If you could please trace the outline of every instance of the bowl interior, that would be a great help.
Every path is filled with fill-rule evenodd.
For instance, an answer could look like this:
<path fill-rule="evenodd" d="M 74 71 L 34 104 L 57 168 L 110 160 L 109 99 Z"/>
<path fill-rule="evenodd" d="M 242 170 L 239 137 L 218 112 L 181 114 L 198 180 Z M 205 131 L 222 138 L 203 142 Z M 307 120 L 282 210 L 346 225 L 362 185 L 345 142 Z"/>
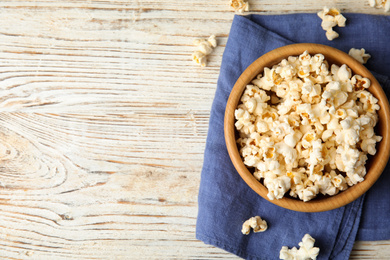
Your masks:
<path fill-rule="evenodd" d="M 353 201 L 365 193 L 375 182 L 379 178 L 387 163 L 390 153 L 389 145 L 390 123 L 390 113 L 388 100 L 379 83 L 366 67 L 344 52 L 328 46 L 317 44 L 302 43 L 284 46 L 267 53 L 256 60 L 243 72 L 233 87 L 226 106 L 224 128 L 226 143 L 229 155 L 236 169 L 242 178 L 254 191 L 267 200 L 277 205 L 288 209 L 305 212 L 316 212 L 334 209 L 345 205 Z M 319 53 L 323 54 L 329 63 L 339 65 L 345 64 L 352 70 L 353 74 L 357 74 L 370 79 L 371 85 L 368 90 L 376 97 L 381 108 L 378 112 L 379 120 L 374 133 L 383 137 L 382 141 L 376 144 L 377 152 L 374 156 L 369 156 L 366 166 L 367 172 L 365 180 L 341 192 L 334 196 L 325 196 L 316 198 L 307 202 L 304 202 L 298 199 L 287 197 L 281 199 L 269 200 L 267 196 L 268 191 L 252 174 L 244 164 L 238 150 L 236 142 L 237 134 L 234 124 L 235 124 L 234 112 L 247 85 L 260 73 L 262 73 L 265 67 L 271 67 L 289 56 L 298 56 L 307 50 L 312 55 Z"/>

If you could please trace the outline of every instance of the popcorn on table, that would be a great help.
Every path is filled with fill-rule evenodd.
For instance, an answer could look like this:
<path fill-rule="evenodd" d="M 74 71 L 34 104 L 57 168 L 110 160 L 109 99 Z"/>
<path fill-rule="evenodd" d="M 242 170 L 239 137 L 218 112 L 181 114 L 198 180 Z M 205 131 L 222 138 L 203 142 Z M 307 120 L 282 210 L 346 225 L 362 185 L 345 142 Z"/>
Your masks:
<path fill-rule="evenodd" d="M 192 54 L 192 60 L 203 67 L 207 66 L 207 55 L 209 55 L 214 49 L 217 45 L 216 37 L 215 35 L 211 35 L 208 39 L 198 39 L 193 42 L 197 46 L 197 50 Z"/>
<path fill-rule="evenodd" d="M 360 63 L 365 64 L 371 56 L 370 54 L 366 53 L 364 48 L 360 49 L 351 48 L 349 52 L 350 57 L 351 56 L 360 62 Z"/>
<path fill-rule="evenodd" d="M 390 10 L 390 1 L 388 0 L 369 0 L 369 4 L 371 7 L 380 8 L 384 8 L 384 11 L 387 12 Z"/>
<path fill-rule="evenodd" d="M 366 173 L 365 165 L 369 155 L 376 155 L 376 143 L 381 141 L 382 137 L 375 135 L 374 128 L 378 121 L 377 109 L 379 110 L 378 100 L 368 91 L 370 80 L 359 75 L 353 75 L 351 69 L 345 65 L 329 65 L 322 54 L 311 55 L 306 51 L 297 57 L 290 56 L 271 68 L 266 68 L 247 86 L 235 111 L 235 126 L 239 133 L 238 144 L 240 153 L 246 166 L 253 169 L 253 175 L 269 190 L 267 195 L 270 200 L 283 198 L 286 194 L 304 201 L 309 201 L 320 194 L 332 196 L 364 180 Z"/>
<path fill-rule="evenodd" d="M 242 13 L 246 11 L 249 11 L 249 3 L 245 0 L 230 0 L 230 6 L 237 12 Z"/>
<path fill-rule="evenodd" d="M 326 32 L 326 36 L 329 41 L 331 41 L 336 38 L 339 37 L 339 34 L 333 30 L 333 27 L 337 26 L 341 27 L 345 27 L 346 19 L 340 12 L 338 9 L 334 8 L 330 8 L 324 7 L 322 11 L 318 12 L 317 14 L 322 20 L 321 26 Z"/>
<path fill-rule="evenodd" d="M 314 247 L 315 239 L 312 238 L 309 234 L 305 234 L 305 235 L 302 240 L 299 244 L 300 248 L 298 249 L 295 247 L 291 248 L 293 249 L 288 249 L 288 247 L 284 246 L 281 248 L 279 258 L 285 260 L 307 260 L 311 259 L 314 260 L 316 259 L 318 255 L 320 250 L 318 247 Z"/>
<path fill-rule="evenodd" d="M 250 233 L 251 227 L 255 233 L 259 232 L 263 232 L 267 230 L 268 226 L 266 221 L 261 219 L 261 217 L 259 216 L 254 216 L 256 217 L 252 217 L 244 222 L 242 226 L 242 230 L 241 232 L 246 235 L 247 235 Z"/>

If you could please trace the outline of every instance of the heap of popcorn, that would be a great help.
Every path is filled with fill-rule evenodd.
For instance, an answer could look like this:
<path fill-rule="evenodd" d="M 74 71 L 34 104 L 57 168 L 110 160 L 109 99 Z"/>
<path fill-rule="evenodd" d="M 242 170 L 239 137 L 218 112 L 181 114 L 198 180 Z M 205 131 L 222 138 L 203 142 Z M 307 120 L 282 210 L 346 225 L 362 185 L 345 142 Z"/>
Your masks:
<path fill-rule="evenodd" d="M 306 51 L 298 56 L 290 56 L 271 68 L 266 68 L 247 86 L 235 111 L 235 126 L 239 133 L 238 144 L 240 153 L 246 166 L 253 169 L 253 175 L 267 187 L 269 200 L 282 198 L 286 194 L 307 202 L 320 194 L 332 196 L 364 180 L 368 156 L 376 153 L 376 145 L 383 137 L 375 135 L 374 128 L 378 121 L 377 111 L 380 107 L 377 100 L 367 89 L 370 85 L 370 80 L 359 75 L 353 75 L 351 69 L 345 65 L 329 65 L 322 54 L 311 55 Z"/>

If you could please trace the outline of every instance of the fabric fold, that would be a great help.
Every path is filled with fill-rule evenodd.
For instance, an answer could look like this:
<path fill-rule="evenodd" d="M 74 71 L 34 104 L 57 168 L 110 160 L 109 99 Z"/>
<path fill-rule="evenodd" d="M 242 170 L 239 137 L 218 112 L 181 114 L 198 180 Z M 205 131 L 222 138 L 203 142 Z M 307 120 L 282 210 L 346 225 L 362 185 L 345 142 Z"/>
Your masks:
<path fill-rule="evenodd" d="M 390 66 L 388 56 L 390 48 L 387 44 L 390 40 L 390 36 L 380 33 L 385 38 L 380 40 L 366 39 L 356 41 L 356 34 L 365 32 L 361 27 L 370 28 L 383 25 L 385 30 L 390 28 L 390 17 L 379 17 L 366 15 L 350 14 L 345 15 L 350 23 L 340 31 L 340 39 L 329 42 L 320 26 L 321 21 L 315 14 L 296 14 L 292 15 L 263 15 L 235 16 L 223 56 L 214 99 L 211 110 L 198 198 L 199 208 L 196 229 L 196 238 L 210 244 L 247 259 L 278 259 L 281 246 L 296 247 L 307 232 L 316 239 L 315 246 L 320 247 L 320 253 L 317 259 L 348 259 L 358 232 L 359 222 L 364 228 L 359 234 L 359 239 L 368 240 L 375 240 L 372 230 L 378 230 L 378 224 L 372 224 L 373 217 L 372 208 L 381 211 L 380 202 L 389 204 L 390 192 L 382 188 L 390 183 L 389 174 L 381 177 L 382 183 L 378 184 L 378 191 L 366 195 L 366 203 L 375 203 L 363 211 L 364 196 L 345 206 L 331 211 L 312 213 L 296 212 L 279 207 L 262 198 L 249 188 L 236 171 L 228 155 L 224 139 L 223 124 L 226 103 L 231 90 L 239 76 L 252 62 L 265 53 L 274 49 L 291 43 L 308 42 L 325 44 L 347 52 L 351 48 L 365 48 L 372 56 L 373 62 L 367 64 L 368 69 L 390 76 Z M 245 235 L 241 234 L 241 228 L 244 221 L 258 214 L 269 223 L 268 231 L 262 233 Z M 387 77 L 377 74 L 379 81 L 390 89 Z M 379 239 L 390 239 L 390 228 L 386 229 Z M 385 192 L 387 197 L 378 198 L 378 192 Z M 386 205 L 383 214 L 388 212 L 390 206 Z M 369 32 L 370 36 L 374 38 L 375 32 Z M 361 217 L 364 223 L 360 223 Z"/>

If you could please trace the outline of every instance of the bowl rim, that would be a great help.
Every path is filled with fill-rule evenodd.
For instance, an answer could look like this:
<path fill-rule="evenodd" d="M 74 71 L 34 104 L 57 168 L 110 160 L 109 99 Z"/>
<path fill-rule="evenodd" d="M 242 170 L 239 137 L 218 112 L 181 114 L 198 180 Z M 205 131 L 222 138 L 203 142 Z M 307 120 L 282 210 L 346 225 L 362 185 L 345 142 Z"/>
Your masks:
<path fill-rule="evenodd" d="M 346 53 L 333 47 L 321 44 L 307 43 L 297 43 L 288 45 L 274 49 L 258 58 L 244 70 L 235 83 L 229 96 L 226 107 L 224 119 L 224 136 L 229 156 L 235 168 L 243 180 L 260 196 L 274 204 L 287 209 L 303 212 L 320 212 L 335 209 L 346 205 L 352 202 L 361 196 L 375 183 L 382 173 L 386 165 L 390 155 L 390 108 L 388 100 L 382 88 L 377 80 L 367 68 L 352 57 Z M 305 51 L 307 51 L 312 55 L 319 53 L 323 54 L 326 60 L 337 60 L 342 59 L 342 62 L 331 62 L 339 65 L 346 64 L 354 73 L 370 79 L 371 85 L 368 90 L 379 100 L 378 103 L 381 107 L 378 113 L 380 119 L 377 125 L 383 123 L 381 134 L 383 138 L 377 145 L 377 152 L 375 156 L 370 158 L 372 162 L 371 166 L 368 170 L 363 181 L 335 195 L 321 199 L 314 199 L 307 202 L 297 199 L 287 197 L 271 200 L 267 197 L 268 189 L 257 180 L 244 164 L 242 160 L 237 147 L 234 122 L 235 124 L 234 112 L 245 88 L 265 67 L 272 67 L 272 65 L 278 64 L 281 60 L 290 56 L 298 56 Z"/>

